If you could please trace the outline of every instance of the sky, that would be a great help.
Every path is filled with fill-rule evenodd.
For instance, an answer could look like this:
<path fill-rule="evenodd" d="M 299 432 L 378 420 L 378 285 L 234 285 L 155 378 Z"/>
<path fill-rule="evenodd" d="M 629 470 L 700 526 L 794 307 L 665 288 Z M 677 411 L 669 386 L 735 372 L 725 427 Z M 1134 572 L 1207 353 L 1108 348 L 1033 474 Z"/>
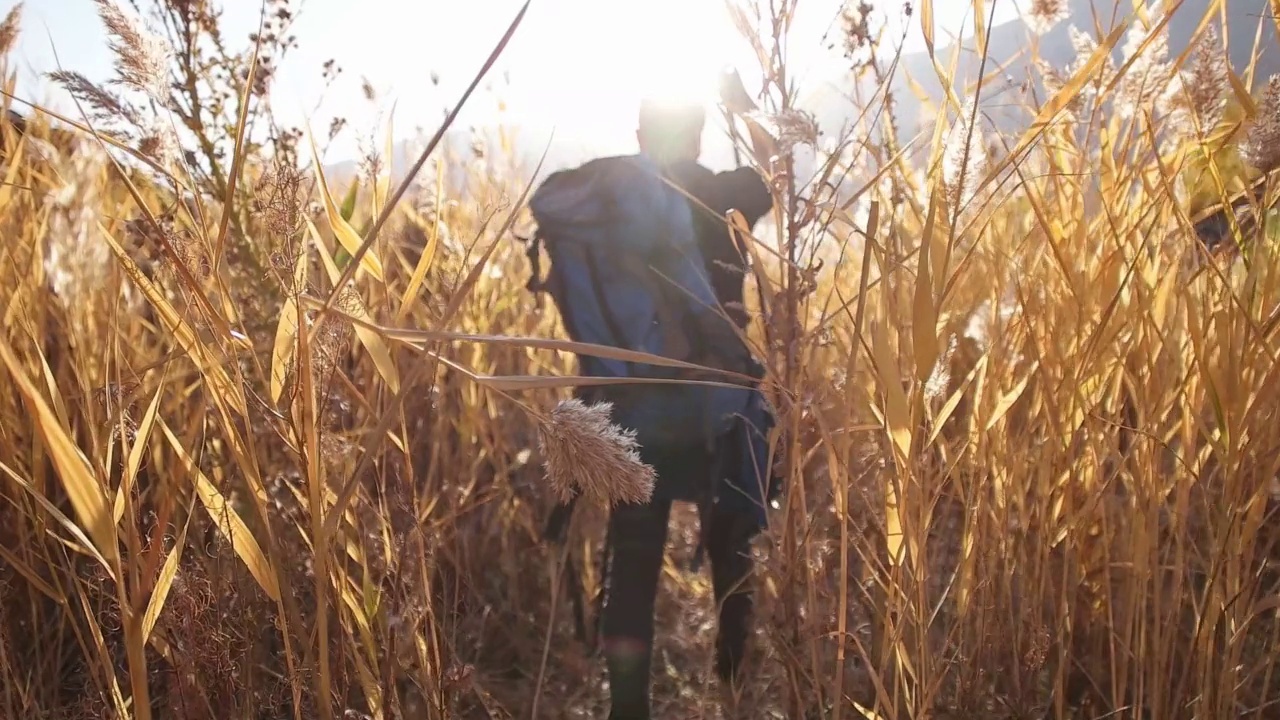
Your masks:
<path fill-rule="evenodd" d="M 725 64 L 739 67 L 748 85 L 759 75 L 757 61 L 730 21 L 722 0 L 533 0 L 523 23 L 490 76 L 495 94 L 474 94 L 458 120 L 461 125 L 489 124 L 499 117 L 532 131 L 538 141 L 587 146 L 599 151 L 629 152 L 634 144 L 634 115 L 642 92 L 662 90 L 685 97 L 697 92 L 714 97 L 714 73 Z M 357 132 L 367 133 L 378 120 L 378 112 L 361 95 L 364 77 L 379 91 L 384 111 L 394 105 L 395 134 L 401 138 L 418 126 L 433 130 L 445 111 L 456 102 L 520 8 L 520 0 L 301 0 L 293 30 L 301 43 L 281 65 L 271 104 L 285 122 L 305 122 L 322 134 L 335 114 L 346 117 L 352 126 L 332 147 L 326 162 L 357 155 Z M 98 80 L 109 76 L 111 58 L 93 0 L 26 0 L 16 53 L 19 96 L 65 108 L 65 98 L 40 77 L 60 65 Z M 830 77 L 843 66 L 836 23 L 836 50 L 826 51 L 824 39 L 844 0 L 799 0 L 788 51 L 788 69 L 804 77 Z M 935 1 L 935 32 L 941 42 L 954 33 L 972 31 L 972 5 L 964 0 Z M 221 0 L 229 38 L 245 38 L 258 26 L 259 0 Z M 884 0 L 886 36 L 899 37 L 902 27 L 902 0 Z M 905 52 L 923 48 L 918 1 L 916 15 L 909 20 Z M 994 0 L 996 22 L 1014 17 L 1027 0 Z M 320 67 L 331 58 L 344 70 L 338 82 L 325 92 Z M 7 13 L 17 0 L 0 0 L 0 13 Z M 439 87 L 430 82 L 433 72 L 440 77 Z"/>

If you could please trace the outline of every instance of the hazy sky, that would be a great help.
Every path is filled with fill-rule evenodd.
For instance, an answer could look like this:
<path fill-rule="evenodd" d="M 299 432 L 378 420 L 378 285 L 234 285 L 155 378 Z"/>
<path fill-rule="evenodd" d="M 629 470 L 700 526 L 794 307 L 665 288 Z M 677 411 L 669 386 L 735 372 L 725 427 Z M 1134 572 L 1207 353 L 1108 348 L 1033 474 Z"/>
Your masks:
<path fill-rule="evenodd" d="M 497 110 L 496 96 L 505 100 L 509 120 L 536 129 L 542 142 L 554 127 L 557 142 L 628 151 L 633 144 L 634 113 L 641 91 L 654 88 L 710 93 L 715 70 L 726 63 L 738 65 L 749 82 L 757 74 L 754 56 L 727 19 L 723 0 L 533 0 L 526 18 L 490 79 L 501 86 L 502 70 L 509 70 L 510 84 L 491 96 L 475 95 L 459 122 L 489 122 Z M 312 128 L 321 133 L 334 115 L 345 115 L 361 132 L 372 125 L 375 115 L 360 93 L 364 76 L 395 106 L 395 126 L 407 132 L 419 125 L 431 128 L 465 88 L 520 7 L 521 0 L 302 0 L 294 30 L 301 44 L 282 65 L 273 98 L 274 109 L 290 122 L 309 117 Z M 97 79 L 109 73 L 110 58 L 92 0 L 27 0 L 17 54 L 20 96 L 61 105 L 60 94 L 39 78 L 59 64 Z M 832 36 L 837 49 L 827 52 L 822 41 L 842 5 L 842 0 L 800 0 L 788 55 L 792 74 L 817 67 L 829 76 L 832 63 L 841 63 L 838 29 Z M 964 0 L 935 1 L 936 32 L 940 37 L 973 29 L 971 4 Z M 244 38 L 258 26 L 258 0 L 222 0 L 229 38 Z M 322 97 L 321 65 L 332 57 L 344 70 L 340 80 Z M 902 0 L 884 1 L 892 37 L 900 35 Z M 923 47 L 917 0 L 917 13 L 908 26 L 907 51 Z M 995 0 L 997 20 L 1010 18 L 1026 0 Z M 328 160 L 354 153 L 355 136 L 348 130 Z M 17 0 L 0 0 L 0 12 L 7 13 Z M 429 82 L 433 71 L 442 78 L 438 89 Z"/>

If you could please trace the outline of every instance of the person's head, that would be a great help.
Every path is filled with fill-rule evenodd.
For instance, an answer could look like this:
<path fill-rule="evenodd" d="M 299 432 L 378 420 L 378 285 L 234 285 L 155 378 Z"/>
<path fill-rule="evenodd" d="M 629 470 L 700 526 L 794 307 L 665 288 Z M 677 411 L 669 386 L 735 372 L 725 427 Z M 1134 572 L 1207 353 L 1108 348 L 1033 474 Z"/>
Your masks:
<path fill-rule="evenodd" d="M 641 103 L 637 135 L 640 152 L 660 164 L 697 161 L 701 150 L 701 137 L 705 123 L 705 109 L 698 104 L 676 104 L 647 99 Z"/>

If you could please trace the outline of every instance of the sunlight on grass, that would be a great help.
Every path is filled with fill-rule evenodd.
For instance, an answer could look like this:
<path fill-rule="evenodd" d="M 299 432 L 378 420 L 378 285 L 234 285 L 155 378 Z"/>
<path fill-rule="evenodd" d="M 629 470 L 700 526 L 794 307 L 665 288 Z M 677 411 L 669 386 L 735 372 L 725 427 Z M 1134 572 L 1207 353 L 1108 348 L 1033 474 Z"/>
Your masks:
<path fill-rule="evenodd" d="M 564 341 L 555 315 L 526 291 L 524 198 L 546 174 L 518 163 L 509 137 L 466 153 L 433 137 L 406 180 L 373 157 L 351 182 L 328 176 L 320 162 L 325 135 L 272 127 L 264 98 L 288 28 L 280 16 L 240 55 L 208 42 L 217 18 L 192 23 L 199 47 L 174 47 L 104 1 L 121 83 L 103 89 L 66 70 L 53 78 L 74 92 L 80 115 L 56 118 L 12 95 L 20 7 L 0 27 L 9 118 L 0 123 L 0 591 L 0 718 L 516 718 L 602 716 L 604 664 L 573 639 L 573 600 L 560 590 L 569 563 L 594 592 L 607 497 L 645 491 L 650 480 L 592 410 L 551 408 L 579 384 L 573 353 L 638 356 Z M 918 718 L 1273 717 L 1280 709 L 1279 393 L 1280 255 L 1276 214 L 1280 81 L 1231 73 L 1215 31 L 1179 58 L 1166 50 L 1158 13 L 1074 31 L 1075 61 L 1059 69 L 1030 56 L 1018 60 L 1033 79 L 1020 132 L 998 132 L 978 109 L 986 88 L 967 75 L 928 136 L 903 149 L 882 92 L 856 99 L 866 113 L 822 134 L 786 79 L 785 18 L 746 2 L 732 11 L 736 30 L 763 61 L 757 123 L 778 133 L 784 151 L 764 171 L 776 193 L 775 216 L 752 231 L 726 218 L 750 246 L 751 337 L 780 418 L 772 449 L 788 485 L 763 543 L 751 717 Z M 710 581 L 683 568 L 677 547 L 659 599 L 655 699 L 660 717 L 713 717 L 721 697 L 710 678 Z M 564 477 L 597 485 L 564 553 L 539 537 Z M 577 468 L 554 439 L 587 426 L 591 442 L 617 445 L 615 468 Z M 957 64 L 928 36 L 934 71 L 949 81 Z M 844 19 L 849 48 L 869 48 L 854 7 Z M 804 146 L 817 157 L 814 177 L 797 177 L 794 153 Z M 859 76 L 887 83 L 888 64 L 857 62 Z M 1058 23 L 1058 3 L 1034 2 L 1039 23 Z M 683 542 L 696 526 L 682 514 L 671 532 Z M 206 11 L 157 2 L 162 17 Z M 497 57 L 522 16 L 493 38 Z M 388 156 L 393 125 L 376 130 Z"/>

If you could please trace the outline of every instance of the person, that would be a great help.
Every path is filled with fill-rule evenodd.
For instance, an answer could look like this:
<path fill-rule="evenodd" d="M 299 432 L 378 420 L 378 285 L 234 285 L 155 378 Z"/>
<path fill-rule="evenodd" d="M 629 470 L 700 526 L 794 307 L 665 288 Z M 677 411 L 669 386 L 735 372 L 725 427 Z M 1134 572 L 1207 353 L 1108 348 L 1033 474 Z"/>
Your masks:
<path fill-rule="evenodd" d="M 773 478 L 763 467 L 768 457 L 765 436 L 773 416 L 757 414 L 756 419 L 743 418 L 711 448 L 700 445 L 640 449 L 641 460 L 653 466 L 658 479 L 649 503 L 625 504 L 613 508 L 609 516 L 604 592 L 600 632 L 611 694 L 611 720 L 641 719 L 650 717 L 650 678 L 654 632 L 654 614 L 672 502 L 686 501 L 698 504 L 718 614 L 714 669 L 730 691 L 738 681 L 753 620 L 751 543 L 764 526 L 765 492 L 759 492 L 761 477 Z M 747 256 L 726 225 L 725 214 L 732 209 L 742 213 L 751 228 L 773 208 L 772 193 L 759 172 L 747 166 L 717 173 L 699 163 L 706 116 L 702 107 L 643 101 L 636 134 L 640 154 L 653 161 L 667 180 L 690 195 L 697 240 L 716 299 L 737 327 L 744 332 L 750 320 L 743 303 Z M 728 78 L 721 97 L 729 111 L 745 110 L 741 80 L 734 74 Z M 771 139 L 756 126 L 750 126 L 757 158 L 772 158 Z M 716 493 L 704 493 L 700 488 L 705 478 L 719 481 Z"/>

